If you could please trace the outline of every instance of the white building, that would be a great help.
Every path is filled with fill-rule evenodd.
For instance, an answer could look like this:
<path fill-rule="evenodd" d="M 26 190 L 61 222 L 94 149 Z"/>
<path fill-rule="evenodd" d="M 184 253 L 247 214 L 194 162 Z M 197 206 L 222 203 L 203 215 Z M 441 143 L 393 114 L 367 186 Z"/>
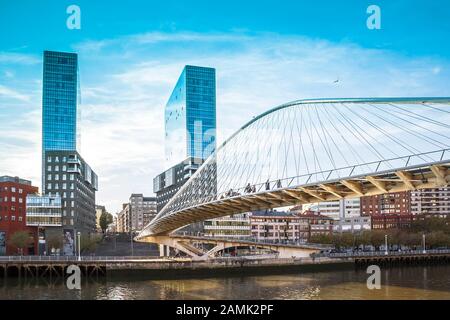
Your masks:
<path fill-rule="evenodd" d="M 204 221 L 204 232 L 206 236 L 217 237 L 243 238 L 247 238 L 251 236 L 250 221 L 251 212 L 247 213 L 244 213 L 212 219 Z"/>
<path fill-rule="evenodd" d="M 309 210 L 319 212 L 323 215 L 333 218 L 334 220 L 338 220 L 346 218 L 360 217 L 360 198 L 352 198 L 350 199 L 343 199 L 335 201 L 323 202 L 309 204 L 303 205 L 302 210 L 304 211 Z"/>
<path fill-rule="evenodd" d="M 359 232 L 367 230 L 371 230 L 371 217 L 369 216 L 361 216 L 359 217 L 347 217 L 343 219 L 341 219 L 335 222 L 333 226 L 333 231 L 336 232 Z"/>
<path fill-rule="evenodd" d="M 414 215 L 424 215 L 431 216 L 444 217 L 450 215 L 450 187 L 445 188 L 441 188 L 427 189 L 411 191 L 411 213 Z"/>

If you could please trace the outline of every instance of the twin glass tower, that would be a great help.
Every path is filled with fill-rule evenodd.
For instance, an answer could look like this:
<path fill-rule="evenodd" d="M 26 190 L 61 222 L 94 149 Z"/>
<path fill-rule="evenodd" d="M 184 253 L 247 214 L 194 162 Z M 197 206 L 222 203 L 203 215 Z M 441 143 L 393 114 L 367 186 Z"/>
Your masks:
<path fill-rule="evenodd" d="M 164 206 L 206 159 L 215 151 L 216 145 L 216 76 L 214 68 L 186 65 L 182 72 L 165 107 L 165 161 L 166 171 L 154 178 L 153 189 L 157 196 L 157 210 L 160 211 Z"/>
<path fill-rule="evenodd" d="M 77 99 L 78 67 L 77 54 L 60 52 L 44 51 L 43 83 L 42 120 L 42 151 L 57 150 L 75 151 L 77 144 L 76 138 L 77 130 Z"/>
<path fill-rule="evenodd" d="M 211 68 L 186 65 L 181 74 L 165 108 L 165 136 L 166 168 L 170 167 L 188 158 L 193 158 L 197 159 L 201 162 L 207 158 L 214 152 L 216 145 L 216 98 L 215 69 Z"/>
<path fill-rule="evenodd" d="M 62 226 L 65 239 L 70 239 L 64 245 L 64 254 L 70 254 L 74 252 L 73 244 L 69 242 L 75 238 L 75 232 L 90 233 L 95 231 L 95 193 L 98 188 L 98 177 L 77 151 L 78 79 L 78 57 L 76 53 L 72 53 L 49 51 L 44 51 L 43 72 L 42 121 L 42 193 L 47 196 L 61 198 L 62 210 Z"/>

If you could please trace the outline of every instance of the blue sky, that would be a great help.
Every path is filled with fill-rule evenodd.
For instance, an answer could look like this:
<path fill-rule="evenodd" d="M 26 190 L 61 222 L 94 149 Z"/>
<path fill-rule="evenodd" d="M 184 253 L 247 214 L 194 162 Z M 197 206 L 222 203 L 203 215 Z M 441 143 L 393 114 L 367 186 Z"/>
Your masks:
<path fill-rule="evenodd" d="M 99 203 L 104 203 L 114 213 L 132 192 L 152 193 L 152 178 L 164 169 L 163 130 L 163 108 L 184 64 L 194 64 L 215 67 L 217 71 L 217 88 L 218 140 L 222 141 L 252 117 L 274 106 L 292 100 L 304 98 L 371 96 L 449 96 L 450 64 L 450 2 L 446 0 L 415 1 L 411 0 L 295 1 L 173 1 L 66 1 L 60 0 L 0 1 L 0 155 L 0 174 L 18 175 L 30 179 L 40 187 L 40 138 L 42 51 L 46 49 L 79 52 L 82 97 L 81 116 L 81 152 L 100 176 Z M 81 8 L 81 30 L 69 30 L 66 26 L 66 7 L 73 3 Z M 366 27 L 367 7 L 376 3 L 381 9 L 381 30 L 370 30 Z"/>

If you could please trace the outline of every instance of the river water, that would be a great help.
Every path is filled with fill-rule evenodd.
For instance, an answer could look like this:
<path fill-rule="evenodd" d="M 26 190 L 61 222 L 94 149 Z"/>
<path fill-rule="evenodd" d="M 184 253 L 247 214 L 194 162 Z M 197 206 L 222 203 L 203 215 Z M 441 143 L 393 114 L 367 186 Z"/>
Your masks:
<path fill-rule="evenodd" d="M 119 279 L 82 280 L 82 290 L 68 290 L 63 280 L 37 280 L 0 279 L 0 299 L 153 299 L 286 299 L 428 299 L 443 299 L 450 300 L 450 266 L 434 266 L 432 267 L 414 267 L 394 268 L 381 270 L 381 289 L 368 290 L 366 283 L 368 275 L 364 270 L 333 271 L 276 275 L 188 279 L 164 280 L 135 279 L 117 278 Z"/>

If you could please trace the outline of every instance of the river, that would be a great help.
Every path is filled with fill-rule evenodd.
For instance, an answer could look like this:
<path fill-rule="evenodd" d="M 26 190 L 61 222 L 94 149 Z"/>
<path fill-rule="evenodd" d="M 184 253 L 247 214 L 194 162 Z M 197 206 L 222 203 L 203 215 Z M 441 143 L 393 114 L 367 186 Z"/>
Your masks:
<path fill-rule="evenodd" d="M 415 267 L 393 268 L 382 270 L 381 275 L 381 289 L 368 290 L 366 283 L 368 275 L 364 270 L 354 270 L 275 275 L 188 279 L 164 280 L 134 279 L 119 278 L 115 279 L 83 280 L 81 290 L 69 290 L 62 279 L 58 280 L 38 280 L 0 279 L 0 299 L 150 299 L 154 300 L 163 299 L 313 299 L 416 299 L 450 299 L 450 266 L 440 266 L 424 267 Z"/>

